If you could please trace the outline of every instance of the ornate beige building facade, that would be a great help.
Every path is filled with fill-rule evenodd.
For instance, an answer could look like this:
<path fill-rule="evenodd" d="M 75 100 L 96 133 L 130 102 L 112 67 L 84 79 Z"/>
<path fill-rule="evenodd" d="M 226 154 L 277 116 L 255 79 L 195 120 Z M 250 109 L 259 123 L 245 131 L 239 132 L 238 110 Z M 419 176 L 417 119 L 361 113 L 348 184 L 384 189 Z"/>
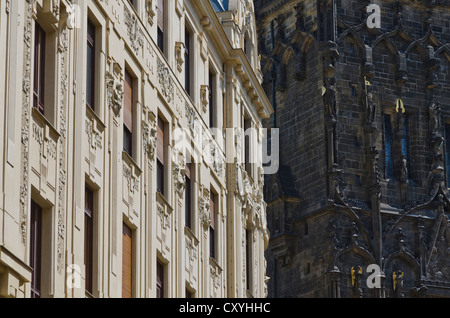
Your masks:
<path fill-rule="evenodd" d="M 0 0 L 0 128 L 2 168 L 0 172 L 0 297 L 264 297 L 267 293 L 264 254 L 269 238 L 262 195 L 263 177 L 261 160 L 250 161 L 251 154 L 264 143 L 261 120 L 270 116 L 273 110 L 262 88 L 252 1 L 234 0 L 227 2 L 203 0 Z M 241 133 L 252 127 L 253 134 Z"/>

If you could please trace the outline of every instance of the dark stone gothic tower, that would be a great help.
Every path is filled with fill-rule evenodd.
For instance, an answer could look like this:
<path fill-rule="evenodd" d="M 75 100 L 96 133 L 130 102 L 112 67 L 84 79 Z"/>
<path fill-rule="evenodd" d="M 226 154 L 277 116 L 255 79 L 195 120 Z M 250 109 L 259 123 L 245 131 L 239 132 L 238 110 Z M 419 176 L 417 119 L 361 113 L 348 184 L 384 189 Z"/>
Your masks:
<path fill-rule="evenodd" d="M 271 241 L 266 254 L 270 297 L 450 297 L 450 181 L 450 1 L 446 0 L 363 0 L 254 0 L 259 30 L 259 42 L 266 93 L 272 100 L 275 111 L 273 118 L 265 123 L 266 127 L 280 129 L 280 169 L 278 174 L 266 177 L 265 196 Z"/>

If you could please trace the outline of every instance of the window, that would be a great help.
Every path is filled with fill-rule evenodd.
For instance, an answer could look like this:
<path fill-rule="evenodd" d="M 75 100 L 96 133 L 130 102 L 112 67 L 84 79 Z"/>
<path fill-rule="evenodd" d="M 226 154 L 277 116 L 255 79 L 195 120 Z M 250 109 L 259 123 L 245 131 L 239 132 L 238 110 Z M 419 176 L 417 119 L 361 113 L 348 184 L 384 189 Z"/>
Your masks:
<path fill-rule="evenodd" d="M 187 163 L 186 166 L 186 174 L 185 179 L 186 177 L 185 198 L 185 225 L 190 229 L 192 229 L 192 183 L 191 179 L 192 175 L 191 167 L 192 167 L 191 163 Z"/>
<path fill-rule="evenodd" d="M 87 186 L 85 188 L 85 226 L 84 245 L 85 267 L 85 286 L 86 292 L 92 295 L 93 293 L 93 243 L 94 234 L 93 236 L 94 226 L 94 194 L 92 190 Z"/>
<path fill-rule="evenodd" d="M 213 73 L 209 70 L 209 84 L 208 82 L 209 88 L 209 124 L 210 128 L 212 128 L 216 125 L 215 118 L 215 109 L 214 96 L 215 92 L 214 81 L 215 78 Z"/>
<path fill-rule="evenodd" d="M 31 298 L 41 298 L 41 263 L 42 241 L 42 208 L 32 200 L 31 205 L 31 211 L 30 215 L 31 219 L 30 224 L 30 266 L 32 270 L 31 287 Z"/>
<path fill-rule="evenodd" d="M 191 36 L 189 31 L 186 27 L 185 32 L 185 89 L 188 95 L 192 94 L 191 93 L 191 64 L 190 62 L 191 58 L 190 53 L 191 55 L 191 49 L 190 40 Z"/>
<path fill-rule="evenodd" d="M 410 158 L 409 137 L 409 117 L 405 115 L 404 115 L 402 131 L 401 144 L 401 155 L 405 157 L 407 164 L 408 173 L 408 177 L 409 179 L 410 169 Z"/>
<path fill-rule="evenodd" d="M 123 143 L 124 151 L 128 153 L 131 157 L 132 155 L 133 147 L 132 142 L 133 144 L 133 110 L 134 106 L 133 89 L 133 79 L 131 75 L 128 71 L 125 71 L 124 100 L 124 138 Z"/>
<path fill-rule="evenodd" d="M 274 21 L 273 19 L 270 23 L 270 44 L 271 50 L 273 50 L 275 45 L 275 30 Z"/>
<path fill-rule="evenodd" d="M 34 53 L 34 78 L 33 101 L 33 107 L 37 109 L 44 115 L 45 111 L 45 69 L 46 47 L 46 34 L 45 30 L 41 27 L 37 21 L 35 23 L 35 30 Z"/>
<path fill-rule="evenodd" d="M 217 227 L 216 217 L 217 195 L 211 191 L 210 198 L 210 216 L 211 220 L 209 233 L 210 245 L 210 256 L 211 258 L 216 259 L 216 225 Z"/>
<path fill-rule="evenodd" d="M 158 116 L 157 131 L 157 192 L 161 193 L 164 197 L 165 191 L 164 192 L 165 184 L 165 175 L 164 177 L 165 170 L 164 166 L 165 160 L 165 151 L 164 146 L 165 142 L 164 138 L 165 124 L 163 120 Z"/>
<path fill-rule="evenodd" d="M 164 53 L 164 41 L 165 21 L 165 0 L 158 0 L 157 7 L 157 44 L 161 51 L 162 52 Z"/>
<path fill-rule="evenodd" d="M 251 238 L 250 231 L 248 230 L 245 231 L 246 239 L 246 284 L 247 290 L 251 290 L 251 271 L 252 267 L 251 260 Z"/>
<path fill-rule="evenodd" d="M 123 251 L 122 256 L 122 298 L 132 298 L 133 290 L 133 257 L 132 234 L 132 230 L 123 222 L 123 243 L 122 247 Z"/>
<path fill-rule="evenodd" d="M 157 271 L 156 290 L 156 298 L 165 298 L 164 283 L 164 274 L 165 276 L 164 264 L 162 264 L 158 259 L 157 266 Z"/>
<path fill-rule="evenodd" d="M 450 188 L 450 124 L 445 124 L 445 134 L 446 146 L 445 150 L 446 160 L 446 173 L 447 183 L 447 187 Z"/>
<path fill-rule="evenodd" d="M 137 10 L 137 0 L 129 0 L 133 7 Z"/>
<path fill-rule="evenodd" d="M 245 146 L 244 144 L 245 150 L 245 170 L 247 173 L 250 178 L 252 175 L 252 167 L 251 163 L 252 157 L 251 153 L 252 145 L 252 124 L 250 119 L 244 119 L 244 126 Z"/>
<path fill-rule="evenodd" d="M 391 116 L 389 115 L 384 115 L 384 133 L 385 167 L 385 179 L 393 179 L 394 175 L 393 158 L 393 133 L 391 121 Z"/>
<path fill-rule="evenodd" d="M 86 73 L 86 101 L 88 106 L 93 110 L 95 110 L 95 68 L 96 44 L 96 40 L 95 36 L 96 28 L 92 21 L 88 19 L 87 30 L 87 63 L 86 68 L 87 66 Z"/>

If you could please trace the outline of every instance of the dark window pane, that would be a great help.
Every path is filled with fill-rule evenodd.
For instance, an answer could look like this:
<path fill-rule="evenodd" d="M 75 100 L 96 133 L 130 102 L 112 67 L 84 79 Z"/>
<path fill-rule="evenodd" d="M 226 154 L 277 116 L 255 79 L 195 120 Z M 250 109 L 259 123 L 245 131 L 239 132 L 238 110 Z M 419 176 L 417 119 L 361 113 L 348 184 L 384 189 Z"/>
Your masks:
<path fill-rule="evenodd" d="M 87 43 L 87 63 L 86 68 L 87 66 L 86 73 L 86 99 L 87 105 L 91 107 L 91 109 L 95 110 L 95 50 L 95 25 L 88 19 Z"/>
<path fill-rule="evenodd" d="M 160 194 L 164 195 L 164 166 L 158 159 L 157 162 L 157 192 L 162 193 Z"/>
<path fill-rule="evenodd" d="M 33 201 L 31 202 L 30 229 L 30 266 L 32 270 L 31 289 L 31 298 L 40 298 L 41 294 L 41 263 L 42 241 L 42 208 Z"/>
<path fill-rule="evenodd" d="M 164 265 L 158 261 L 157 264 L 157 270 L 156 293 L 156 297 L 159 298 L 164 298 Z"/>
<path fill-rule="evenodd" d="M 36 20 L 35 25 L 35 32 L 34 55 L 35 53 L 34 62 L 34 78 L 33 103 L 33 107 L 37 108 L 44 115 L 44 106 L 45 98 L 44 100 L 45 86 L 45 67 L 46 33 L 42 28 Z"/>
<path fill-rule="evenodd" d="M 124 151 L 128 153 L 131 157 L 132 155 L 132 134 L 124 124 L 124 134 L 123 145 Z"/>
<path fill-rule="evenodd" d="M 93 245 L 94 217 L 94 196 L 93 192 L 90 188 L 86 186 L 85 189 L 85 245 L 85 279 L 86 291 L 92 294 L 93 292 Z"/>
<path fill-rule="evenodd" d="M 190 178 L 186 175 L 186 179 L 185 198 L 185 222 L 186 227 L 191 228 L 191 194 L 192 196 L 191 189 L 191 182 Z"/>
<path fill-rule="evenodd" d="M 410 157 L 409 138 L 409 117 L 405 117 L 404 120 L 403 132 L 401 140 L 401 154 L 404 155 L 407 162 L 408 174 L 410 173 Z"/>

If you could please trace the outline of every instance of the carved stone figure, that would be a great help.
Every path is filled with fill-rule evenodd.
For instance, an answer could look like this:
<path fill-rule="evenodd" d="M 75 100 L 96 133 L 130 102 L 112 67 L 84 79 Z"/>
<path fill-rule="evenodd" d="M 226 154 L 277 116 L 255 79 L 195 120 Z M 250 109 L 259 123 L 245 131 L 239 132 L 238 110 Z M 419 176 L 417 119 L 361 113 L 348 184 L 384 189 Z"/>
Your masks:
<path fill-rule="evenodd" d="M 373 124 L 375 122 L 376 106 L 374 99 L 373 93 L 370 91 L 368 91 L 367 96 L 367 120 L 369 124 Z"/>
<path fill-rule="evenodd" d="M 325 83 L 324 89 L 323 100 L 325 108 L 325 114 L 334 121 L 335 121 L 337 116 L 336 101 L 336 89 L 334 83 L 334 79 L 328 79 Z"/>
<path fill-rule="evenodd" d="M 408 181 L 408 165 L 405 154 L 401 156 L 400 175 L 400 182 L 403 183 L 407 183 Z"/>

